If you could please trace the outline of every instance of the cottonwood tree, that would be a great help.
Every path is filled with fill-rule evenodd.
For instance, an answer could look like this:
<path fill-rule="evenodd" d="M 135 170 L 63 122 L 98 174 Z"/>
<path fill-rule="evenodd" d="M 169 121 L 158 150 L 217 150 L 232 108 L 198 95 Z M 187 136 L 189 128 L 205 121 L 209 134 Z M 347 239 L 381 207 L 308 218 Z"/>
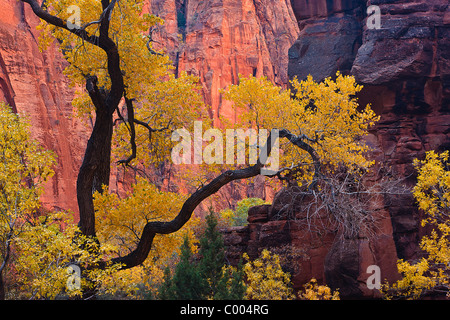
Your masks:
<path fill-rule="evenodd" d="M 80 90 L 74 103 L 81 114 L 92 114 L 93 127 L 77 179 L 77 196 L 80 218 L 79 225 L 82 235 L 98 240 L 93 193 L 104 193 L 104 186 L 108 186 L 114 148 L 118 163 L 136 169 L 143 163 L 157 165 L 167 158 L 172 147 L 169 135 L 177 128 L 192 128 L 194 119 L 202 119 L 206 122 L 202 112 L 201 97 L 196 89 L 195 78 L 185 75 L 176 77 L 171 74 L 169 58 L 153 47 L 152 31 L 161 20 L 153 15 L 143 14 L 144 1 L 128 0 L 47 0 L 41 3 L 37 0 L 20 0 L 30 5 L 35 15 L 42 19 L 43 45 L 56 38 L 69 64 L 65 72 Z M 271 132 L 266 143 L 258 146 L 262 155 L 270 154 L 276 138 L 274 132 L 286 143 L 280 145 L 283 152 L 282 169 L 273 173 L 271 177 L 282 177 L 286 172 L 294 170 L 299 179 L 306 183 L 310 192 L 318 191 L 317 182 L 324 170 L 331 170 L 338 165 L 344 165 L 354 172 L 367 169 L 372 163 L 364 157 L 368 147 L 359 139 L 378 118 L 369 106 L 360 111 L 355 96 L 361 89 L 352 78 L 338 74 L 335 81 L 330 78 L 318 84 L 310 77 L 304 81 L 293 80 L 295 99 L 290 90 L 282 90 L 263 78 L 240 78 L 240 84 L 230 87 L 224 98 L 234 101 L 235 107 L 241 110 L 243 115 L 238 122 L 241 127 L 265 128 Z M 230 182 L 259 176 L 266 163 L 267 156 L 260 156 L 254 165 L 242 165 L 226 171 L 202 185 L 185 199 L 171 220 L 159 220 L 156 215 L 145 221 L 135 243 L 127 254 L 105 259 L 104 265 L 120 264 L 122 270 L 141 265 L 149 255 L 155 236 L 175 233 L 188 222 L 197 206 Z M 76 4 L 80 9 L 80 21 L 77 27 L 66 23 L 71 14 L 66 8 Z"/>

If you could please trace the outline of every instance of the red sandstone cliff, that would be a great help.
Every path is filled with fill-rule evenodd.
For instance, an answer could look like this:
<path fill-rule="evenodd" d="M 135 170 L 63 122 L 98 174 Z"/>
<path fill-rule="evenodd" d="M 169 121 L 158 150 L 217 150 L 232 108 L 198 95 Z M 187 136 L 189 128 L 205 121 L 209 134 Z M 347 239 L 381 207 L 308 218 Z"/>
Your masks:
<path fill-rule="evenodd" d="M 268 0 L 213 0 L 209 1 L 191 0 L 150 0 L 150 11 L 164 18 L 166 22 L 159 32 L 160 42 L 166 46 L 177 68 L 178 73 L 183 71 L 198 76 L 202 85 L 205 101 L 210 107 L 210 115 L 216 121 L 221 114 L 232 120 L 235 117 L 227 101 L 222 101 L 219 90 L 229 85 L 238 83 L 238 74 L 245 75 L 266 76 L 275 83 L 285 86 L 288 82 L 287 70 L 288 60 L 287 52 L 298 36 L 299 29 L 289 0 L 274 1 Z"/>
<path fill-rule="evenodd" d="M 423 158 L 426 150 L 444 150 L 450 148 L 450 55 L 450 9 L 448 1 L 437 0 L 427 1 L 382 1 L 378 0 L 366 1 L 300 1 L 293 1 L 293 7 L 301 29 L 299 38 L 289 51 L 289 76 L 303 77 L 311 73 L 318 80 L 332 75 L 338 70 L 355 75 L 356 81 L 366 86 L 359 98 L 362 105 L 371 103 L 374 110 L 381 115 L 381 119 L 367 140 L 377 150 L 376 159 L 393 169 L 399 176 L 410 177 L 409 182 L 414 184 L 414 170 L 412 164 L 414 158 Z M 409 259 L 417 253 L 417 239 L 420 234 L 418 213 L 411 196 L 385 198 L 392 220 L 393 230 L 399 257 Z M 381 26 L 380 30 L 367 28 L 366 8 L 370 5 L 379 5 Z M 313 63 L 316 59 L 321 62 L 317 65 Z"/>
<path fill-rule="evenodd" d="M 373 156 L 400 178 L 406 178 L 406 183 L 412 185 L 416 175 L 411 161 L 415 158 L 423 158 L 426 151 L 431 150 L 443 151 L 450 149 L 450 6 L 448 1 L 403 1 L 399 0 L 387 1 L 376 0 L 368 1 L 313 1 L 293 0 L 293 7 L 300 29 L 300 36 L 289 51 L 289 77 L 297 76 L 301 79 L 310 73 L 317 80 L 334 75 L 337 70 L 354 75 L 357 81 L 366 87 L 359 97 L 361 105 L 369 103 L 382 118 L 366 139 L 375 150 Z M 386 222 L 380 231 L 381 239 L 369 244 L 363 239 L 349 239 L 340 244 L 335 243 L 324 259 L 326 281 L 334 287 L 345 287 L 348 295 L 363 293 L 367 295 L 361 282 L 368 261 L 381 266 L 388 276 L 392 276 L 392 261 L 397 257 L 407 259 L 415 258 L 418 253 L 418 240 L 425 232 L 419 228 L 421 218 L 410 194 L 400 195 L 388 195 L 377 205 L 383 209 Z M 381 29 L 367 28 L 366 8 L 371 5 L 377 5 L 380 9 Z"/>
<path fill-rule="evenodd" d="M 12 106 L 20 113 L 24 113 L 30 117 L 31 123 L 32 137 L 38 140 L 58 155 L 58 165 L 55 171 L 55 175 L 46 186 L 46 190 L 42 200 L 45 207 L 49 209 L 56 208 L 70 209 L 77 213 L 75 186 L 76 177 L 87 139 L 87 130 L 73 117 L 71 103 L 73 92 L 66 77 L 61 75 L 66 63 L 59 52 L 53 47 L 46 51 L 41 53 L 38 48 L 38 33 L 35 28 L 39 23 L 39 19 L 35 17 L 29 6 L 15 0 L 1 0 L 0 5 L 0 98 Z"/>

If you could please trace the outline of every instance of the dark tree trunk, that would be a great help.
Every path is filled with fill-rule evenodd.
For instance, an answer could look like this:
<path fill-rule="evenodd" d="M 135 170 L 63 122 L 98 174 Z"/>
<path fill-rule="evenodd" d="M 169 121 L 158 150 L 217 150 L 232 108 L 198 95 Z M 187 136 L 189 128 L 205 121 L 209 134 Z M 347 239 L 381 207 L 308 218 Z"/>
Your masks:
<path fill-rule="evenodd" d="M 6 293 L 5 286 L 3 278 L 3 272 L 5 269 L 9 259 L 10 255 L 11 245 L 10 247 L 10 242 L 12 238 L 13 234 L 13 230 L 11 228 L 11 230 L 6 236 L 6 246 L 3 261 L 1 265 L 0 266 L 0 300 L 5 300 L 5 295 Z"/>
<path fill-rule="evenodd" d="M 97 191 L 102 192 L 102 185 L 109 186 L 111 149 L 111 144 L 113 128 L 112 114 L 103 103 L 97 107 L 94 127 L 90 138 L 87 144 L 83 162 L 80 168 L 77 180 L 77 199 L 79 208 L 80 220 L 79 224 L 80 230 L 84 235 L 95 237 L 95 218 L 93 200 L 93 192 Z"/>
<path fill-rule="evenodd" d="M 77 179 L 77 196 L 80 218 L 79 226 L 83 235 L 95 238 L 95 219 L 92 195 L 94 191 L 101 191 L 103 184 L 108 185 L 109 183 L 111 148 L 112 131 L 113 131 L 112 115 L 116 109 L 124 93 L 124 85 L 122 72 L 120 68 L 120 56 L 115 42 L 108 36 L 110 23 L 109 17 L 118 0 L 101 0 L 103 12 L 100 17 L 99 36 L 91 35 L 83 28 L 69 29 L 65 21 L 51 14 L 35 0 L 22 0 L 30 5 L 33 11 L 38 17 L 59 28 L 65 29 L 91 44 L 100 47 L 107 54 L 107 65 L 111 86 L 109 92 L 97 88 L 97 78 L 93 76 L 88 77 L 86 81 L 86 88 L 96 109 L 96 116 L 94 128 L 87 145 L 83 161 Z"/>

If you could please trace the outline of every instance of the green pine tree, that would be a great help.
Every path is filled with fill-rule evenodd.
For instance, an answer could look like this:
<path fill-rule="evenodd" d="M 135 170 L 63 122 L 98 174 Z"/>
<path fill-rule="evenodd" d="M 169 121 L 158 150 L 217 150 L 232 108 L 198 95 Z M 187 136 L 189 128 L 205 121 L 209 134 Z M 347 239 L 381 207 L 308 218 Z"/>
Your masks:
<path fill-rule="evenodd" d="M 169 267 L 166 267 L 164 271 L 163 283 L 159 289 L 158 294 L 159 299 L 164 300 L 170 300 L 175 295 L 174 292 L 174 287 L 172 284 L 171 274 L 170 269 Z"/>
<path fill-rule="evenodd" d="M 172 278 L 168 267 L 164 274 L 164 282 L 159 291 L 159 298 L 170 300 L 194 300 L 205 299 L 242 300 L 244 296 L 245 288 L 243 280 L 243 271 L 240 263 L 237 270 L 228 269 L 224 273 L 225 261 L 225 250 L 223 238 L 221 234 L 217 229 L 217 220 L 212 212 L 206 218 L 206 229 L 200 239 L 199 257 L 198 261 L 194 261 L 192 252 L 191 252 L 188 238 L 186 237 L 181 249 L 181 258 L 175 269 L 174 275 Z"/>
<path fill-rule="evenodd" d="M 200 247 L 199 254 L 200 256 L 199 269 L 203 278 L 207 279 L 209 286 L 209 292 L 206 293 L 208 297 L 220 300 L 243 300 L 245 289 L 243 281 L 243 274 L 242 267 L 240 264 L 236 270 L 225 272 L 223 270 L 225 266 L 225 248 L 222 235 L 217 229 L 218 221 L 211 209 L 209 216 L 206 217 L 206 229 L 200 240 Z"/>
<path fill-rule="evenodd" d="M 224 273 L 220 279 L 217 288 L 217 290 L 214 296 L 214 300 L 243 300 L 246 289 L 243 279 L 244 275 L 241 260 L 238 265 L 236 270 L 227 271 L 229 273 Z"/>
<path fill-rule="evenodd" d="M 207 288 L 207 284 L 204 278 L 202 278 L 197 265 L 193 260 L 188 237 L 186 237 L 181 247 L 181 261 L 177 264 L 173 278 L 170 278 L 170 271 L 166 268 L 164 278 L 164 283 L 160 289 L 160 299 L 175 300 L 201 300 L 206 299 L 205 292 Z"/>
<path fill-rule="evenodd" d="M 208 280 L 209 290 L 208 295 L 213 297 L 217 291 L 217 286 L 222 276 L 222 267 L 224 266 L 225 256 L 225 249 L 222 235 L 217 229 L 217 220 L 212 211 L 206 218 L 206 222 L 207 226 L 205 231 L 200 239 L 200 245 L 199 254 L 200 258 L 199 267 L 200 272 L 203 278 Z"/>

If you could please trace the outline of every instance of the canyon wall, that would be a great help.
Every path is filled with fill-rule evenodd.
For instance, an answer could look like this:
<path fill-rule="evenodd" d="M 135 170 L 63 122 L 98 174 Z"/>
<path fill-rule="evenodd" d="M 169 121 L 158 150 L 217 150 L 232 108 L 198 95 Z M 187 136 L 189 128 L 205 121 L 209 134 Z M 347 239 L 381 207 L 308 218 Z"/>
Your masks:
<path fill-rule="evenodd" d="M 356 80 L 365 87 L 359 96 L 360 105 L 370 103 L 381 119 L 366 138 L 367 143 L 373 148 L 372 156 L 398 179 L 411 187 L 415 182 L 415 171 L 412 164 L 414 158 L 423 158 L 427 150 L 447 151 L 450 146 L 450 19 L 450 9 L 448 1 L 378 1 L 313 1 L 293 0 L 292 5 L 300 30 L 299 37 L 289 51 L 288 76 L 302 79 L 311 74 L 316 81 L 335 75 L 336 71 L 355 76 Z M 368 277 L 367 266 L 374 264 L 381 268 L 382 277 L 392 281 L 397 277 L 395 263 L 396 258 L 413 259 L 419 255 L 418 242 L 425 231 L 419 227 L 421 218 L 411 193 L 387 195 L 374 204 L 382 214 L 383 220 L 377 236 L 370 241 L 365 236 L 341 241 L 330 241 L 330 235 L 324 236 L 322 245 L 314 247 L 315 240 L 300 235 L 295 219 L 273 222 L 260 212 L 257 219 L 253 218 L 254 211 L 249 212 L 249 226 L 229 231 L 226 238 L 234 250 L 253 252 L 256 248 L 265 246 L 266 239 L 283 235 L 281 243 L 296 244 L 306 250 L 299 262 L 302 267 L 300 272 L 294 274 L 294 285 L 302 284 L 310 275 L 327 282 L 332 288 L 340 288 L 344 296 L 377 296 L 376 292 L 368 290 L 365 281 Z M 369 28 L 366 10 L 371 5 L 377 5 L 380 10 L 380 29 Z"/>
<path fill-rule="evenodd" d="M 177 73 L 184 72 L 198 76 L 201 84 L 205 101 L 209 106 L 210 117 L 218 124 L 219 116 L 224 116 L 232 120 L 236 117 L 228 101 L 223 101 L 219 90 L 225 88 L 230 84 L 237 84 L 239 75 L 248 76 L 265 76 L 278 85 L 286 86 L 288 82 L 287 68 L 288 62 L 287 52 L 298 36 L 299 29 L 289 0 L 274 1 L 268 0 L 212 0 L 208 1 L 196 0 L 150 0 L 149 11 L 165 19 L 166 23 L 158 31 L 156 41 L 165 46 L 175 64 Z"/>
<path fill-rule="evenodd" d="M 381 30 L 370 30 L 364 24 L 362 44 L 356 55 L 351 71 L 359 83 L 365 84 L 365 88 L 361 95 L 361 103 L 372 103 L 374 109 L 381 115 L 381 119 L 375 128 L 372 142 L 381 151 L 377 160 L 392 168 L 394 172 L 403 177 L 412 185 L 415 181 L 415 171 L 412 165 L 413 158 L 424 158 L 424 152 L 431 150 L 444 151 L 450 148 L 450 7 L 448 1 L 368 1 L 368 3 L 379 5 L 381 10 Z M 416 256 L 418 239 L 424 231 L 419 228 L 421 218 L 417 211 L 412 196 L 393 196 L 385 197 L 392 219 L 393 231 L 399 257 L 409 259 Z"/>
<path fill-rule="evenodd" d="M 293 8 L 301 29 L 299 38 L 289 51 L 289 76 L 304 77 L 310 73 L 318 80 L 334 75 L 337 70 L 354 75 L 357 81 L 365 87 L 359 98 L 362 105 L 369 103 L 382 118 L 366 141 L 375 149 L 376 159 L 401 177 L 407 178 L 407 182 L 414 183 L 414 169 L 411 162 L 415 158 L 423 158 L 425 151 L 432 150 L 444 151 L 450 147 L 450 81 L 450 10 L 448 1 L 379 1 L 293 1 Z M 390 212 L 399 257 L 408 259 L 415 256 L 420 232 L 418 227 L 420 218 L 410 195 L 386 197 Z M 380 9 L 380 29 L 368 28 L 366 8 L 371 5 L 377 5 Z M 313 64 L 314 59 L 320 63 Z"/>
<path fill-rule="evenodd" d="M 71 102 L 75 91 L 69 87 L 69 81 L 62 73 L 66 65 L 65 61 L 59 51 L 53 46 L 44 52 L 40 52 L 38 48 L 38 33 L 35 28 L 39 23 L 39 19 L 34 15 L 29 6 L 15 0 L 1 0 L 0 5 L 0 99 L 8 103 L 14 110 L 29 117 L 31 124 L 31 136 L 53 151 L 57 156 L 57 165 L 54 177 L 47 183 L 42 200 L 45 209 L 69 209 L 76 213 L 77 209 L 75 186 L 76 178 L 88 136 L 88 129 L 78 120 L 73 118 Z"/>

